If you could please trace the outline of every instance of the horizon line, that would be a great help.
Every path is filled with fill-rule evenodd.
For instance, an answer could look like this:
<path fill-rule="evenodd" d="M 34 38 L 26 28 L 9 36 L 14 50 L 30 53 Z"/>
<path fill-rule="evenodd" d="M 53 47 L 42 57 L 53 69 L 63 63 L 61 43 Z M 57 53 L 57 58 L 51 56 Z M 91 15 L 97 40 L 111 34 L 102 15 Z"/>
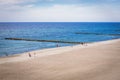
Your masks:
<path fill-rule="evenodd" d="M 83 21 L 85 22 L 81 22 L 75 21 L 77 22 L 72 21 L 74 22 L 71 21 L 67 22 L 68 21 L 62 22 L 63 21 L 56 22 L 52 22 L 54 21 L 50 22 L 46 21 L 47 22 L 38 21 L 34 21 L 32 22 L 39 23 L 120 23 L 120 21 L 102 21 L 104 22 L 100 21 L 85 21 L 87 22 Z M 21 22 L 19 21 L 15 21 L 11 22 L 7 21 L 5 22 L 0 22 L 1 23 L 31 23 L 32 21 Z"/>

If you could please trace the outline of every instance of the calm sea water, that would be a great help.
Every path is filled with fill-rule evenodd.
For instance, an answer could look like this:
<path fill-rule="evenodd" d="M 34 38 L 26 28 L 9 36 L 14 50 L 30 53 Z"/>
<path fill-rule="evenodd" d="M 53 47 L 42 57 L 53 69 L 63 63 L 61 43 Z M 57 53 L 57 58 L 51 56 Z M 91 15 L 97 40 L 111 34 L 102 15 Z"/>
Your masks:
<path fill-rule="evenodd" d="M 61 23 L 63 22 L 57 23 L 46 23 L 48 22 L 41 23 L 37 22 L 21 23 L 7 23 L 3 22 L 5 23 L 0 23 L 0 56 L 4 56 L 6 53 L 10 55 L 15 54 L 16 54 L 33 50 L 56 47 L 56 43 L 48 42 L 43 42 L 25 41 L 5 40 L 5 38 L 11 38 L 9 37 L 15 38 L 19 38 L 36 39 L 54 40 L 72 41 L 77 42 L 94 42 L 107 40 L 120 38 L 120 36 L 108 35 L 104 35 L 86 34 L 74 34 L 77 32 L 85 32 L 92 33 L 109 34 L 120 34 L 120 23 L 80 23 L 76 22 L 70 23 Z M 65 44 L 61 43 L 60 46 L 70 46 L 74 44 Z"/>

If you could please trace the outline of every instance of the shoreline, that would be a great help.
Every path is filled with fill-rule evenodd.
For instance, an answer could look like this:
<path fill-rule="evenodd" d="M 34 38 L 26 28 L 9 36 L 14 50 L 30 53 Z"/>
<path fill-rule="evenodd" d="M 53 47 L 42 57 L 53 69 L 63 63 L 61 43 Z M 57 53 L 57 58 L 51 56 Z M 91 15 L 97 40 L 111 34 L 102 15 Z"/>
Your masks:
<path fill-rule="evenodd" d="M 0 57 L 0 64 L 12 62 L 22 61 L 36 58 L 41 57 L 52 55 L 59 54 L 69 51 L 80 49 L 84 48 L 88 48 L 94 46 L 98 46 L 99 45 L 113 43 L 117 41 L 120 41 L 120 39 L 114 39 L 110 40 L 102 41 L 89 43 L 86 45 L 80 45 L 82 44 L 72 46 L 68 46 L 60 47 L 50 48 L 38 50 L 35 50 L 27 52 L 16 54 L 8 56 L 2 57 Z M 31 57 L 29 57 L 28 53 L 32 54 L 31 55 Z"/>
<path fill-rule="evenodd" d="M 85 45 L 81 45 L 62 47 L 49 49 L 39 50 L 33 51 L 29 53 L 33 54 L 36 53 L 36 55 L 31 57 L 29 57 L 27 53 L 25 55 L 25 53 L 18 56 L 11 57 L 5 58 L 0 58 L 0 80 L 120 80 L 120 39 L 116 39 L 114 40 L 110 40 L 106 41 L 96 42 Z"/>

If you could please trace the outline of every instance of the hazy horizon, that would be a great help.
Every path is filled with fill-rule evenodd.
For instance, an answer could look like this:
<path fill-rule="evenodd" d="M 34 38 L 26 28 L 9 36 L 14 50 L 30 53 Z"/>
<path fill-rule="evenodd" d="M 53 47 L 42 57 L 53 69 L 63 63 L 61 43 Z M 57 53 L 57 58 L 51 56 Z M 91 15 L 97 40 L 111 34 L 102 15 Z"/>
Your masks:
<path fill-rule="evenodd" d="M 98 1 L 94 0 L 88 1 L 90 0 L 0 0 L 0 22 L 120 22 L 120 15 L 119 17 L 120 11 L 120 1 L 118 0 L 100 0 Z"/>

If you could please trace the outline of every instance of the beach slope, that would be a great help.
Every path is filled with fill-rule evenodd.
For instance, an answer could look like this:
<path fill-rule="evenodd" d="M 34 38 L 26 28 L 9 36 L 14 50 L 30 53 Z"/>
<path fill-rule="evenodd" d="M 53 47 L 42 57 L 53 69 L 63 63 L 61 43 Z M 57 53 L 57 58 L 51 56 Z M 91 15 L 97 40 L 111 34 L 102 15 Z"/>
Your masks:
<path fill-rule="evenodd" d="M 56 48 L 43 50 L 33 51 L 30 53 L 34 56 L 31 57 L 28 57 L 27 53 L 22 54 L 18 56 L 9 57 L 5 58 L 0 58 L 0 80 L 120 80 L 120 39 L 116 39 L 116 40 L 105 41 L 101 42 L 93 43 L 86 45 L 79 45 L 75 46 L 67 47 Z M 32 54 L 37 53 L 34 55 Z"/>

